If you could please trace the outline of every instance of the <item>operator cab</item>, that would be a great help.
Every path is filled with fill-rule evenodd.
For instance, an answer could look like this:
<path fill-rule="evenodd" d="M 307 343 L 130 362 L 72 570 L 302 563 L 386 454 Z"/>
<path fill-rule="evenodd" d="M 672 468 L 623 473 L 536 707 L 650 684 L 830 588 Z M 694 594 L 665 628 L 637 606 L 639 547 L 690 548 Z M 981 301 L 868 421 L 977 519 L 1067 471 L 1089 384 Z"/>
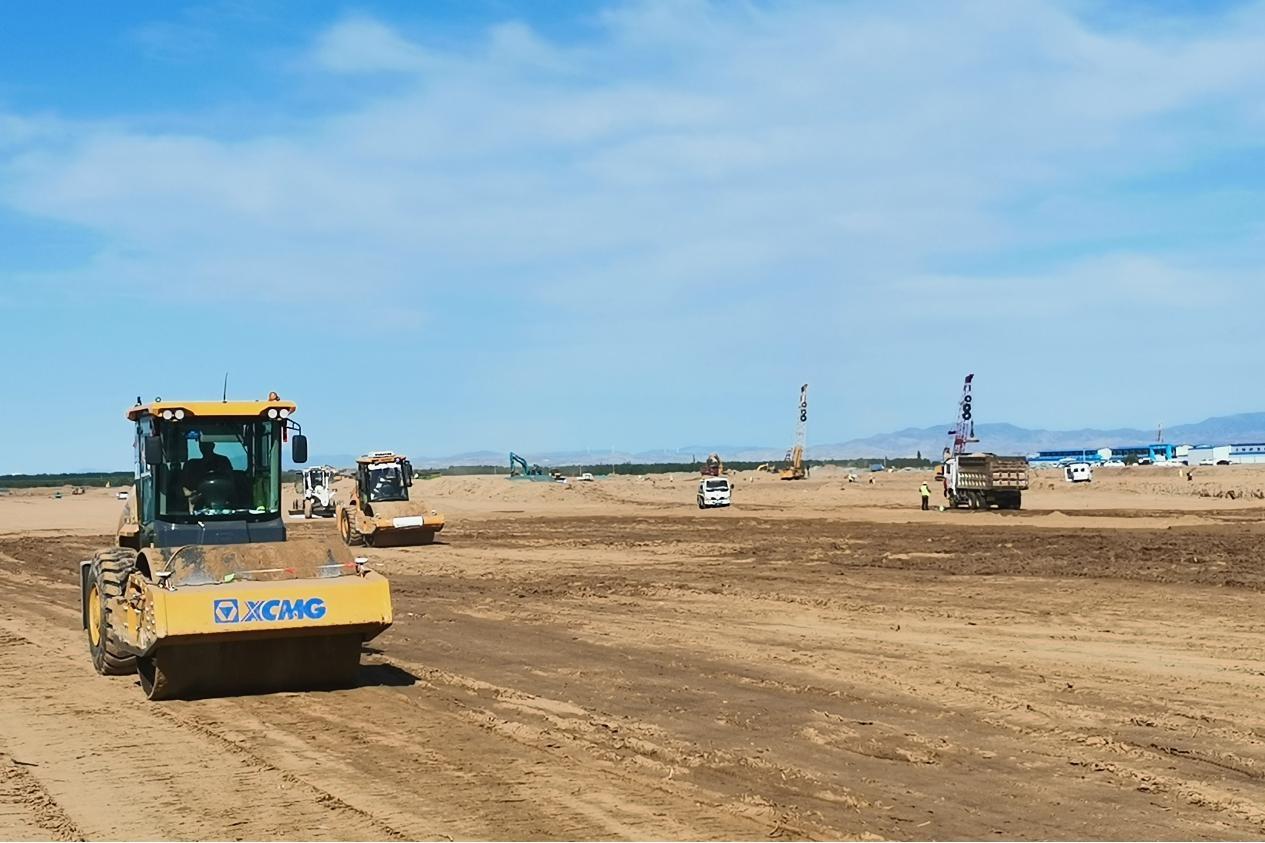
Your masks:
<path fill-rule="evenodd" d="M 413 481 L 413 473 L 411 464 L 406 457 L 387 452 L 373 452 L 358 460 L 358 475 L 357 482 L 362 500 L 366 503 L 396 502 L 409 501 L 409 489 Z"/>
<path fill-rule="evenodd" d="M 323 489 L 328 491 L 332 486 L 334 475 L 334 471 L 330 466 L 312 467 L 300 473 L 300 481 L 303 487 L 300 491 L 316 492 Z"/>
<path fill-rule="evenodd" d="M 295 406 L 277 399 L 274 392 L 266 402 L 157 402 L 133 407 L 127 416 L 136 423 L 136 546 L 170 547 L 189 544 L 229 544 L 286 540 L 281 514 L 281 454 L 284 441 L 291 439 L 293 462 L 305 463 L 307 443 L 298 425 L 289 418 Z"/>

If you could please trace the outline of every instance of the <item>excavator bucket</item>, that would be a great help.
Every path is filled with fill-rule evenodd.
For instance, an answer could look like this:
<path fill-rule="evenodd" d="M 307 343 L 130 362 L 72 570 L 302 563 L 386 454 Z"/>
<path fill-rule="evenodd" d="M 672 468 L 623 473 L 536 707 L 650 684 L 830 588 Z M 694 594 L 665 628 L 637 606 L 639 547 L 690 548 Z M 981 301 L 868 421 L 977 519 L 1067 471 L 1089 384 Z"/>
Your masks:
<path fill-rule="evenodd" d="M 344 687 L 354 684 L 359 671 L 361 645 L 387 628 L 393 620 L 387 579 L 359 565 L 345 546 L 307 540 L 227 545 L 193 545 L 177 548 L 149 578 L 135 572 L 109 611 L 112 636 L 134 654 L 142 688 L 151 699 L 185 698 L 278 690 Z"/>

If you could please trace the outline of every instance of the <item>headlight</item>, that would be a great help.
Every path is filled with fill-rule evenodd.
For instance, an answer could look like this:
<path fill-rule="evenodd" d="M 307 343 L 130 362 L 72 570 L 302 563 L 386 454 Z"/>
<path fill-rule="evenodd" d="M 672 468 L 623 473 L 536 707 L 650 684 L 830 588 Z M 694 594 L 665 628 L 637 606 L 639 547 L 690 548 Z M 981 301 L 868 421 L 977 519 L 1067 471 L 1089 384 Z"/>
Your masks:
<path fill-rule="evenodd" d="M 275 408 L 269 408 L 267 411 L 267 415 L 270 419 L 274 419 L 278 418 L 278 410 Z"/>
<path fill-rule="evenodd" d="M 186 413 L 183 409 L 178 409 L 174 411 L 174 416 L 176 420 L 181 420 L 185 417 Z"/>
<path fill-rule="evenodd" d="M 291 412 L 286 408 L 281 408 L 279 411 L 279 417 L 283 419 L 287 418 Z"/>
<path fill-rule="evenodd" d="M 161 412 L 161 417 L 165 420 L 171 420 L 174 418 L 174 414 L 172 410 L 166 409 Z"/>

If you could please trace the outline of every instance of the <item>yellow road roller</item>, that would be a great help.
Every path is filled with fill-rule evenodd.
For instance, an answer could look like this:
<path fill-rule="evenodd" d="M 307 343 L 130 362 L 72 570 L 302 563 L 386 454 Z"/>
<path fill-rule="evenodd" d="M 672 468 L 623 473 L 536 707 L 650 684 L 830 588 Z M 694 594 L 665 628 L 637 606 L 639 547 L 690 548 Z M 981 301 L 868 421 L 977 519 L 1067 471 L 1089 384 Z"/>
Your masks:
<path fill-rule="evenodd" d="M 385 547 L 430 544 L 445 525 L 444 516 L 409 494 L 414 480 L 412 466 L 407 457 L 388 451 L 374 451 L 358 457 L 356 480 L 347 503 L 339 507 L 338 522 L 340 534 L 347 546 L 366 544 L 372 547 Z"/>
<path fill-rule="evenodd" d="M 289 439 L 294 463 L 306 462 L 307 440 L 293 416 L 296 406 L 272 393 L 265 401 L 138 401 L 126 414 L 135 427 L 136 479 L 116 531 L 116 545 L 81 563 L 82 615 L 93 664 L 100 674 L 136 674 L 149 699 L 189 698 L 282 690 L 346 687 L 356 683 L 362 645 L 392 624 L 392 609 L 388 581 L 356 560 L 344 544 L 310 539 L 289 540 L 281 511 L 282 448 Z"/>

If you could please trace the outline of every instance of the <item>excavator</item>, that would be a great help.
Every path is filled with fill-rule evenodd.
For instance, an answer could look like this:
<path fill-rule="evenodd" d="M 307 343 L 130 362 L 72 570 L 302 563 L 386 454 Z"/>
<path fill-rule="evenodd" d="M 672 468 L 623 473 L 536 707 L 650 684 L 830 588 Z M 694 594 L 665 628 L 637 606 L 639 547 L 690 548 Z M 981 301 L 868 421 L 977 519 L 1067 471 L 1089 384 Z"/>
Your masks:
<path fill-rule="evenodd" d="M 724 465 L 718 453 L 710 453 L 700 470 L 700 476 L 707 477 L 718 477 L 724 475 Z"/>
<path fill-rule="evenodd" d="M 511 451 L 509 457 L 510 468 L 509 479 L 514 480 L 525 480 L 541 482 L 554 482 L 562 480 L 563 476 L 560 472 L 547 470 L 538 464 L 528 464 L 525 458 Z"/>
<path fill-rule="evenodd" d="M 799 480 L 806 479 L 809 475 L 809 468 L 804 462 L 804 454 L 806 445 L 807 403 L 808 384 L 803 384 L 801 388 L 798 409 L 798 418 L 794 445 L 785 457 L 786 467 L 782 469 L 779 476 L 783 480 Z"/>
<path fill-rule="evenodd" d="M 101 675 L 138 675 L 141 690 L 152 700 L 292 689 L 344 687 L 354 684 L 359 671 L 361 646 L 393 623 L 388 581 L 352 557 L 346 547 L 320 539 L 289 539 L 282 515 L 282 448 L 289 439 L 293 463 L 307 462 L 307 440 L 292 417 L 297 406 L 273 393 L 264 401 L 139 401 L 126 414 L 134 426 L 135 482 L 117 526 L 115 544 L 80 564 L 82 620 L 93 665 Z"/>

